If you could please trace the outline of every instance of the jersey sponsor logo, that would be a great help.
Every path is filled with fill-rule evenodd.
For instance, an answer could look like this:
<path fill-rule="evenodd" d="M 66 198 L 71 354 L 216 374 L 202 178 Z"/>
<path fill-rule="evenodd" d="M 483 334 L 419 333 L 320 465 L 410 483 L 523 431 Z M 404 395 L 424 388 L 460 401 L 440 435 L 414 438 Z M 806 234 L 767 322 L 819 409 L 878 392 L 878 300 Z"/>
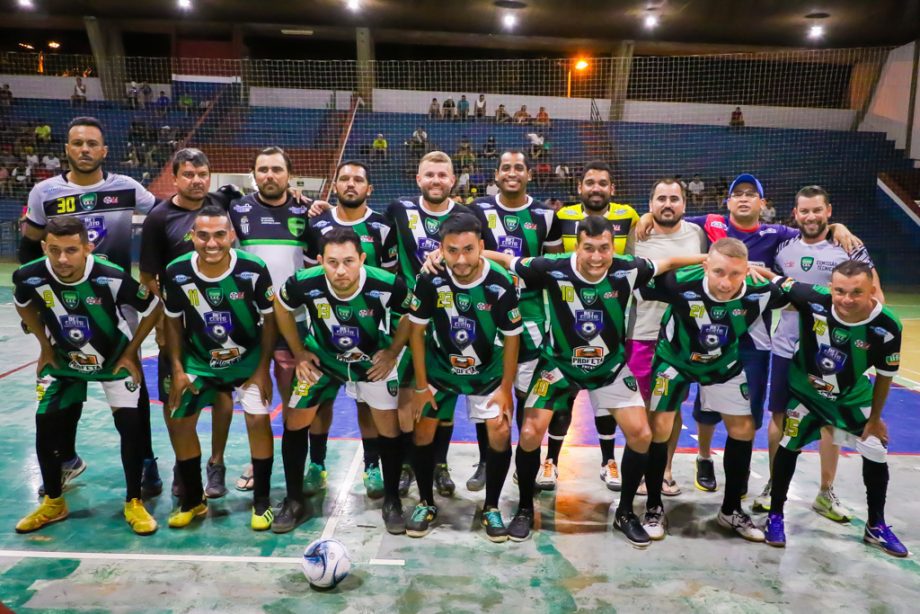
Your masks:
<path fill-rule="evenodd" d="M 274 217 L 268 216 L 262 216 L 260 219 L 260 224 L 264 226 L 280 225 L 280 221 L 276 220 Z"/>
<path fill-rule="evenodd" d="M 729 341 L 729 326 L 721 324 L 707 324 L 700 327 L 699 341 L 703 348 L 710 351 L 728 345 Z"/>
<path fill-rule="evenodd" d="M 234 210 L 240 213 L 249 213 L 252 209 L 252 205 L 245 203 L 234 204 L 233 207 Z"/>
<path fill-rule="evenodd" d="M 82 194 L 79 198 L 80 206 L 86 211 L 91 211 L 96 207 L 97 203 L 97 193 L 88 193 Z"/>
<path fill-rule="evenodd" d="M 103 198 L 103 203 L 107 205 L 117 205 L 119 202 L 119 197 L 116 195 L 110 195 L 112 196 L 107 196 Z"/>
<path fill-rule="evenodd" d="M 807 272 L 812 268 L 814 264 L 815 258 L 811 256 L 803 256 L 800 260 L 800 266 L 803 271 Z"/>
<path fill-rule="evenodd" d="M 215 307 L 219 305 L 223 300 L 223 292 L 221 288 L 211 287 L 206 289 L 205 294 L 207 301 Z"/>
<path fill-rule="evenodd" d="M 436 276 L 434 277 L 433 277 L 431 281 L 434 286 L 436 286 L 440 285 L 444 283 L 444 279 L 442 277 Z"/>
<path fill-rule="evenodd" d="M 485 288 L 495 294 L 495 299 L 496 301 L 500 300 L 506 291 L 506 290 L 497 284 L 491 284 Z"/>
<path fill-rule="evenodd" d="M 417 311 L 421 304 L 420 300 L 414 295 L 411 295 L 411 298 L 409 300 L 409 308 L 413 311 Z"/>
<path fill-rule="evenodd" d="M 271 301 L 274 299 L 275 295 L 273 287 L 269 287 L 266 291 L 264 295 L 267 300 Z"/>
<path fill-rule="evenodd" d="M 840 328 L 835 328 L 832 330 L 831 337 L 832 341 L 836 344 L 842 345 L 848 342 L 850 337 L 850 333 L 848 330 Z"/>
<path fill-rule="evenodd" d="M 710 227 L 725 231 L 729 230 L 728 229 L 727 225 L 720 221 L 713 221 L 710 223 Z"/>
<path fill-rule="evenodd" d="M 41 277 L 31 277 L 21 282 L 25 285 L 33 286 L 37 286 L 42 285 L 45 281 L 45 279 Z"/>
<path fill-rule="evenodd" d="M 336 317 L 340 320 L 344 320 L 346 321 L 351 319 L 353 315 L 353 308 L 348 305 L 336 305 L 335 310 Z"/>
<path fill-rule="evenodd" d="M 744 316 L 748 313 L 746 309 L 733 309 L 731 313 L 733 317 L 737 317 Z"/>
<path fill-rule="evenodd" d="M 316 298 L 322 296 L 323 292 L 321 290 L 313 289 L 313 290 L 308 291 L 307 296 L 311 298 Z"/>
<path fill-rule="evenodd" d="M 102 365 L 100 364 L 96 355 L 90 355 L 77 351 L 68 352 L 69 361 L 68 368 L 85 373 L 90 373 L 98 371 L 102 369 Z"/>
<path fill-rule="evenodd" d="M 572 358 L 572 366 L 578 367 L 583 369 L 590 368 L 594 368 L 602 364 L 604 357 L 604 348 L 593 346 L 580 346 L 573 349 Z"/>
<path fill-rule="evenodd" d="M 433 235 L 437 233 L 440 227 L 440 222 L 437 218 L 429 217 L 425 219 L 425 229 L 428 234 Z"/>
<path fill-rule="evenodd" d="M 704 354 L 696 352 L 692 352 L 690 355 L 690 361 L 693 362 L 705 364 L 712 362 L 719 358 L 719 356 L 711 354 Z"/>
<path fill-rule="evenodd" d="M 420 262 L 424 262 L 430 252 L 434 251 L 440 248 L 440 242 L 428 237 L 424 237 L 417 240 L 417 248 L 416 255 L 419 261 Z"/>
<path fill-rule="evenodd" d="M 695 300 L 701 298 L 700 294 L 692 291 L 686 291 L 681 294 L 682 298 L 689 300 Z M 647 284 L 650 286 L 653 284 Z"/>
<path fill-rule="evenodd" d="M 477 311 L 482 311 L 487 312 L 491 311 L 492 305 L 488 303 L 480 302 L 475 305 L 477 306 L 476 307 Z"/>
<path fill-rule="evenodd" d="M 771 234 L 776 234 L 777 232 L 778 231 L 774 228 L 770 227 L 764 229 L 759 232 L 759 236 L 763 236 Z"/>
<path fill-rule="evenodd" d="M 302 215 L 307 212 L 307 208 L 304 206 L 291 206 L 287 208 L 291 214 L 298 215 Z"/>
<path fill-rule="evenodd" d="M 455 354 L 449 354 L 449 361 L 451 365 L 451 372 L 455 375 L 475 375 L 479 373 L 475 358 L 473 357 Z"/>
<path fill-rule="evenodd" d="M 344 351 L 343 353 L 337 355 L 336 357 L 338 361 L 350 364 L 361 362 L 371 362 L 371 357 L 354 346 L 352 349 Z M 348 329 L 353 327 L 344 327 Z"/>
<path fill-rule="evenodd" d="M 711 317 L 715 320 L 719 320 L 724 319 L 727 314 L 727 308 L 720 306 L 713 306 L 710 312 Z"/>
<path fill-rule="evenodd" d="M 623 208 L 619 208 L 614 211 L 614 215 L 621 216 L 619 215 L 624 215 L 628 212 Z"/>
<path fill-rule="evenodd" d="M 869 343 L 863 340 L 859 339 L 858 339 L 854 341 L 854 343 L 855 347 L 862 350 L 869 350 L 871 346 Z"/>
<path fill-rule="evenodd" d="M 512 324 L 519 322 L 522 318 L 520 312 L 518 308 L 513 308 L 508 312 L 508 316 L 509 320 Z"/>
<path fill-rule="evenodd" d="M 250 224 L 248 216 L 242 216 L 240 220 L 240 224 L 241 234 L 248 235 L 250 231 Z"/>
<path fill-rule="evenodd" d="M 883 343 L 887 343 L 894 339 L 894 335 L 889 331 L 883 327 L 878 326 L 874 326 L 869 328 L 875 335 L 882 337 Z"/>
<path fill-rule="evenodd" d="M 819 370 L 823 375 L 832 375 L 842 371 L 847 361 L 848 355 L 840 350 L 827 345 L 821 344 L 816 356 L 816 363 Z"/>
<path fill-rule="evenodd" d="M 321 229 L 327 226 L 331 226 L 329 221 L 318 221 L 312 224 L 315 229 Z"/>
<path fill-rule="evenodd" d="M 149 288 L 145 285 L 139 285 L 137 293 L 137 297 L 145 301 L 149 296 Z"/>
<path fill-rule="evenodd" d="M 885 361 L 888 366 L 899 366 L 900 362 L 900 353 L 896 352 L 886 356 Z"/>
<path fill-rule="evenodd" d="M 439 292 L 438 294 L 436 306 L 438 308 L 451 308 L 453 305 L 453 293 L 449 292 Z"/>
<path fill-rule="evenodd" d="M 597 289 L 591 287 L 580 288 L 579 293 L 580 297 L 583 304 L 589 306 L 593 304 L 597 299 Z"/>
<path fill-rule="evenodd" d="M 751 301 L 752 302 L 759 301 L 764 295 L 764 293 L 752 293 L 743 297 L 743 300 Z M 788 289 L 785 284 L 788 282 L 790 286 L 795 281 L 789 280 L 783 284 L 783 289 Z"/>
<path fill-rule="evenodd" d="M 244 291 L 241 291 L 237 292 L 230 292 L 228 296 L 230 301 L 231 300 L 244 300 L 245 298 L 245 293 Z"/>
<path fill-rule="evenodd" d="M 389 228 L 388 227 L 387 225 L 379 222 L 372 222 L 368 224 L 370 228 L 371 228 L 378 231 L 378 232 Z"/>
<path fill-rule="evenodd" d="M 826 322 L 820 320 L 816 320 L 813 324 L 813 331 L 819 335 L 824 335 L 827 330 L 827 326 Z"/>
<path fill-rule="evenodd" d="M 300 237 L 305 230 L 306 226 L 306 222 L 301 218 L 288 218 L 287 223 L 288 231 L 295 237 Z"/>
<path fill-rule="evenodd" d="M 374 239 L 369 235 L 360 235 L 359 238 L 362 243 L 373 243 Z"/>
<path fill-rule="evenodd" d="M 457 293 L 455 297 L 457 308 L 461 311 L 468 311 L 472 304 L 470 296 L 466 294 L 462 293 Z"/>
<path fill-rule="evenodd" d="M 604 328 L 603 317 L 603 312 L 599 310 L 576 310 L 575 315 L 575 331 L 577 335 L 586 341 L 589 341 L 598 335 Z"/>
<path fill-rule="evenodd" d="M 367 292 L 366 291 L 366 296 L 370 298 L 376 299 L 380 298 L 382 294 L 380 291 L 376 290 L 371 290 Z"/>
<path fill-rule="evenodd" d="M 816 303 L 808 303 L 809 306 L 813 313 L 823 314 L 827 311 L 824 306 L 820 304 Z"/>
<path fill-rule="evenodd" d="M 537 230 L 538 226 L 535 223 L 531 222 L 524 222 L 522 225 L 524 229 L 529 230 Z"/>
<path fill-rule="evenodd" d="M 86 217 L 83 219 L 87 232 L 89 242 L 94 243 L 98 243 L 106 237 L 107 233 L 104 218 L 99 216 L 93 216 L 91 217 Z"/>
<path fill-rule="evenodd" d="M 809 373 L 808 377 L 810 385 L 817 391 L 820 393 L 832 393 L 834 390 L 834 385 L 821 379 Z"/>
<path fill-rule="evenodd" d="M 240 361 L 242 357 L 242 355 L 239 348 L 222 348 L 210 350 L 210 357 L 209 366 L 212 368 L 226 368 Z"/>
<path fill-rule="evenodd" d="M 613 299 L 618 298 L 619 293 L 617 293 L 619 292 L 615 290 L 613 291 L 609 291 L 604 293 L 603 296 L 604 299 Z"/>
<path fill-rule="evenodd" d="M 230 312 L 219 311 L 217 312 L 208 312 L 204 314 L 205 331 L 211 338 L 219 343 L 224 343 L 229 337 L 233 329 L 232 319 Z"/>
<path fill-rule="evenodd" d="M 95 306 L 104 304 L 102 298 L 94 296 L 89 296 L 84 299 L 85 304 Z"/>
<path fill-rule="evenodd" d="M 129 392 L 134 393 L 139 389 L 139 385 L 129 378 L 129 379 L 124 380 L 125 387 Z"/>
<path fill-rule="evenodd" d="M 364 318 L 373 317 L 375 312 L 374 309 L 370 308 L 368 309 L 362 309 L 358 311 L 358 316 Z"/>
<path fill-rule="evenodd" d="M 617 279 L 622 279 L 627 277 L 630 275 L 630 271 L 626 270 L 618 270 L 613 273 L 613 277 Z"/>
<path fill-rule="evenodd" d="M 65 338 L 73 345 L 77 347 L 81 347 L 87 343 L 92 335 L 89 318 L 85 316 L 75 315 L 64 315 L 59 317 L 59 322 Z"/>
<path fill-rule="evenodd" d="M 182 274 L 180 274 L 173 277 L 173 281 L 177 284 L 183 284 L 189 281 L 190 281 L 190 277 Z"/>
<path fill-rule="evenodd" d="M 66 291 L 66 290 L 61 293 L 61 299 L 65 306 L 69 309 L 75 309 L 79 304 L 79 294 L 75 291 Z"/>
<path fill-rule="evenodd" d="M 520 221 L 517 216 L 508 215 L 503 218 L 503 223 L 505 227 L 508 232 L 514 232 L 519 227 Z"/>
<path fill-rule="evenodd" d="M 450 317 L 450 337 L 456 346 L 462 350 L 476 341 L 476 324 L 475 320 L 462 316 Z"/>
<path fill-rule="evenodd" d="M 520 238 L 511 236 L 504 236 L 499 239 L 498 246 L 498 251 L 509 255 L 518 257 L 521 255 L 523 242 Z"/>

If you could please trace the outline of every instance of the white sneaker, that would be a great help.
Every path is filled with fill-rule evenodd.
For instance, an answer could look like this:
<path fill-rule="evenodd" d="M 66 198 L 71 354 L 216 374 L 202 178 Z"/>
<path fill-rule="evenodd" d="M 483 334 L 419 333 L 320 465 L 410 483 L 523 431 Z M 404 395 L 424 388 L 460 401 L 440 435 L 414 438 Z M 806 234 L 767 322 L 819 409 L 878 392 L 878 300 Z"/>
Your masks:
<path fill-rule="evenodd" d="M 607 464 L 602 466 L 600 470 L 600 479 L 605 482 L 608 489 L 612 491 L 620 491 L 622 485 L 616 461 L 614 459 L 610 459 Z"/>
<path fill-rule="evenodd" d="M 769 480 L 765 485 L 760 495 L 754 498 L 752 509 L 755 512 L 770 512 L 771 498 L 772 480 Z"/>
<path fill-rule="evenodd" d="M 558 478 L 558 469 L 554 464 L 553 460 L 548 458 L 543 464 L 536 478 L 535 484 L 538 489 L 544 491 L 551 491 L 555 490 Z"/>
<path fill-rule="evenodd" d="M 730 516 L 723 514 L 720 509 L 717 519 L 720 525 L 726 528 L 731 529 L 745 539 L 754 542 L 761 542 L 765 541 L 765 536 L 762 530 L 756 527 L 751 518 L 744 511 L 737 510 Z"/>
<path fill-rule="evenodd" d="M 813 509 L 818 513 L 836 522 L 846 523 L 850 521 L 850 512 L 844 507 L 835 493 L 832 486 L 825 491 L 820 491 L 813 503 Z"/>
<path fill-rule="evenodd" d="M 651 540 L 664 540 L 667 527 L 667 519 L 662 506 L 657 506 L 646 511 L 642 525 Z"/>

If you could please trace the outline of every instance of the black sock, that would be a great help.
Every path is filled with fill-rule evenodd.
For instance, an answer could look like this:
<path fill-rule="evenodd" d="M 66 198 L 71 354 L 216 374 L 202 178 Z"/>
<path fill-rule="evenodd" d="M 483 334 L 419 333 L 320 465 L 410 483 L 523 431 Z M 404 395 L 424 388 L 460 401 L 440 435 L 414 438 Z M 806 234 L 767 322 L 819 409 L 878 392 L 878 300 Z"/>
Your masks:
<path fill-rule="evenodd" d="M 78 423 L 82 415 L 83 403 L 77 403 L 61 410 L 61 424 L 57 427 L 60 431 L 57 438 L 59 447 L 57 451 L 60 455 L 61 461 L 67 461 L 72 459 L 77 456 L 75 446 Z"/>
<path fill-rule="evenodd" d="M 141 498 L 141 480 L 144 458 L 142 454 L 143 446 L 138 444 L 143 427 L 141 414 L 137 408 L 118 408 L 113 413 L 114 422 L 120 436 L 120 452 L 126 483 L 126 501 L 137 498 Z"/>
<path fill-rule="evenodd" d="M 618 514 L 625 512 L 632 512 L 635 495 L 643 475 L 645 474 L 648 462 L 648 453 L 640 453 L 635 451 L 627 444 L 624 449 L 621 466 L 622 483 L 620 501 L 617 510 Z"/>
<path fill-rule="evenodd" d="M 258 459 L 252 456 L 251 458 L 253 469 L 253 497 L 254 505 L 258 514 L 264 513 L 265 509 L 258 509 L 262 506 L 269 500 L 271 476 L 273 464 L 273 456 Z"/>
<path fill-rule="evenodd" d="M 539 447 L 532 451 L 528 452 L 523 449 L 519 442 L 515 454 L 515 463 L 518 476 L 519 500 L 519 508 L 524 509 L 533 509 L 534 505 L 533 501 L 534 485 L 535 480 L 540 468 L 540 451 Z"/>
<path fill-rule="evenodd" d="M 286 425 L 283 432 L 281 448 L 284 468 L 287 498 L 300 503 L 304 502 L 303 486 L 304 472 L 311 436 L 307 427 L 297 430 L 290 430 Z"/>
<path fill-rule="evenodd" d="M 647 509 L 652 509 L 663 505 L 661 497 L 661 493 L 664 475 L 667 463 L 667 458 L 668 446 L 667 442 L 652 442 L 649 447 L 647 468 L 645 473 L 647 494 Z"/>
<path fill-rule="evenodd" d="M 138 408 L 140 424 L 139 444 L 142 459 L 154 459 L 154 454 L 152 448 L 151 415 L 150 397 L 146 383 L 146 379 L 142 377 L 139 393 Z"/>
<path fill-rule="evenodd" d="M 384 493 L 385 501 L 399 501 L 398 486 L 401 471 L 402 443 L 402 437 L 391 438 L 380 435 L 378 439 L 381 463 L 381 468 L 384 484 Z"/>
<path fill-rule="evenodd" d="M 415 445 L 412 431 L 407 433 L 401 433 L 400 437 L 402 446 L 402 459 L 401 461 L 402 465 L 412 467 L 414 466 L 414 461 Z"/>
<path fill-rule="evenodd" d="M 723 514 L 730 515 L 741 509 L 741 496 L 749 473 L 753 442 L 737 440 L 728 435 L 726 442 L 723 460 L 723 467 L 725 475 L 725 490 L 721 510 Z"/>
<path fill-rule="evenodd" d="M 371 438 L 362 438 L 362 443 L 364 454 L 364 465 L 365 471 L 369 470 L 371 467 L 379 465 L 380 461 L 380 446 L 378 437 Z"/>
<path fill-rule="evenodd" d="M 421 446 L 416 445 L 414 449 L 413 460 L 413 467 L 419 492 L 420 501 L 424 502 L 428 505 L 434 505 L 433 484 L 433 480 L 435 459 L 435 443 Z"/>
<path fill-rule="evenodd" d="M 784 505 L 792 478 L 794 474 L 798 457 L 800 452 L 793 452 L 780 445 L 773 460 L 771 483 L 771 497 L 770 512 L 776 514 L 782 515 L 784 512 Z"/>
<path fill-rule="evenodd" d="M 329 437 L 328 433 L 315 433 L 309 432 L 309 452 L 310 462 L 321 466 L 325 468 L 326 453 L 328 438 Z"/>
<path fill-rule="evenodd" d="M 447 464 L 447 460 L 448 450 L 452 439 L 454 424 L 452 422 L 445 424 L 439 422 L 434 439 L 434 460 L 435 464 Z"/>
<path fill-rule="evenodd" d="M 67 429 L 70 424 L 64 410 L 56 412 L 36 414 L 36 452 L 45 489 L 46 495 L 51 498 L 59 498 L 62 493 L 62 471 L 61 466 L 62 458 L 59 452 L 61 445 L 61 440 L 68 435 Z"/>
<path fill-rule="evenodd" d="M 524 405 L 526 400 L 526 396 L 525 398 L 518 397 L 518 402 L 516 408 L 515 415 L 515 419 L 518 429 L 518 433 L 521 432 L 525 415 L 525 409 Z"/>
<path fill-rule="evenodd" d="M 477 422 L 475 425 L 479 456 L 478 465 L 487 462 L 489 446 L 487 430 L 486 424 L 483 422 Z"/>
<path fill-rule="evenodd" d="M 612 415 L 609 414 L 595 417 L 595 424 L 599 438 L 600 448 L 602 456 L 602 465 L 607 465 L 609 460 L 615 459 L 614 453 L 615 443 L 616 421 Z"/>
<path fill-rule="evenodd" d="M 884 523 L 884 512 L 889 476 L 888 462 L 880 463 L 869 460 L 863 457 L 863 479 L 866 487 L 868 510 L 868 526 L 874 527 Z"/>
<path fill-rule="evenodd" d="M 189 511 L 201 503 L 203 499 L 203 490 L 201 472 L 201 455 L 185 460 L 177 460 L 176 464 L 178 469 L 183 489 L 183 495 L 181 499 L 181 511 Z"/>
<path fill-rule="evenodd" d="M 493 507 L 498 507 L 499 497 L 510 467 L 512 454 L 509 441 L 509 448 L 503 451 L 496 451 L 490 445 L 487 450 L 486 471 L 486 491 L 484 504 L 486 508 Z"/>
<path fill-rule="evenodd" d="M 557 467 L 559 463 L 559 457 L 565 436 L 567 433 L 571 422 L 572 414 L 568 411 L 562 411 L 553 413 L 548 429 L 547 460 L 551 459 Z"/>

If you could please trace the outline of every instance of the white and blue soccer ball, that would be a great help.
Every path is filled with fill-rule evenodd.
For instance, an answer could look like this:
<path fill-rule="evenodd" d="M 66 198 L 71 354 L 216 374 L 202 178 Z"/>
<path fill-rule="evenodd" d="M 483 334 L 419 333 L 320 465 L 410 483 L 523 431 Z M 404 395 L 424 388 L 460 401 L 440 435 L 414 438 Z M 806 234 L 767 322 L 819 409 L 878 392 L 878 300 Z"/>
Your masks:
<path fill-rule="evenodd" d="M 312 586 L 325 589 L 334 587 L 347 577 L 351 567 L 351 560 L 347 548 L 340 541 L 333 539 L 318 539 L 309 544 L 305 549 L 302 559 L 303 574 Z"/>

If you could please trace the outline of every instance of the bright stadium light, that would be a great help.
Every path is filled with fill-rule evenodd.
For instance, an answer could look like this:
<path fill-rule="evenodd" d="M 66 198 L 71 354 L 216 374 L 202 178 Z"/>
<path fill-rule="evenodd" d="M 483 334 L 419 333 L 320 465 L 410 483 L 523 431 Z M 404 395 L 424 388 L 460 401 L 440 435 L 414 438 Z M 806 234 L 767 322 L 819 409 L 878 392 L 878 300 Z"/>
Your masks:
<path fill-rule="evenodd" d="M 809 39 L 821 39 L 824 35 L 824 27 L 820 25 L 814 25 L 809 28 L 808 35 Z"/>
<path fill-rule="evenodd" d="M 59 42 L 55 41 L 49 41 L 48 43 L 48 47 L 52 49 L 58 49 L 62 46 Z"/>
<path fill-rule="evenodd" d="M 20 8 L 27 9 L 31 9 L 35 8 L 32 0 L 18 0 L 18 5 Z"/>
<path fill-rule="evenodd" d="M 515 16 L 511 14 L 507 14 L 503 16 L 502 22 L 504 27 L 509 30 L 514 28 L 517 22 L 517 20 Z"/>
<path fill-rule="evenodd" d="M 191 10 L 192 6 L 192 4 L 191 0 L 177 0 L 178 7 L 183 10 Z"/>
<path fill-rule="evenodd" d="M 587 69 L 590 65 L 587 61 L 583 59 L 579 59 L 575 64 L 574 66 L 575 70 L 581 71 Z"/>
<path fill-rule="evenodd" d="M 346 4 L 347 7 L 350 11 L 355 12 L 359 11 L 361 7 L 359 0 L 348 0 Z"/>
<path fill-rule="evenodd" d="M 657 16 L 652 14 L 648 14 L 644 19 L 644 27 L 649 30 L 653 29 L 658 26 L 659 21 Z"/>

